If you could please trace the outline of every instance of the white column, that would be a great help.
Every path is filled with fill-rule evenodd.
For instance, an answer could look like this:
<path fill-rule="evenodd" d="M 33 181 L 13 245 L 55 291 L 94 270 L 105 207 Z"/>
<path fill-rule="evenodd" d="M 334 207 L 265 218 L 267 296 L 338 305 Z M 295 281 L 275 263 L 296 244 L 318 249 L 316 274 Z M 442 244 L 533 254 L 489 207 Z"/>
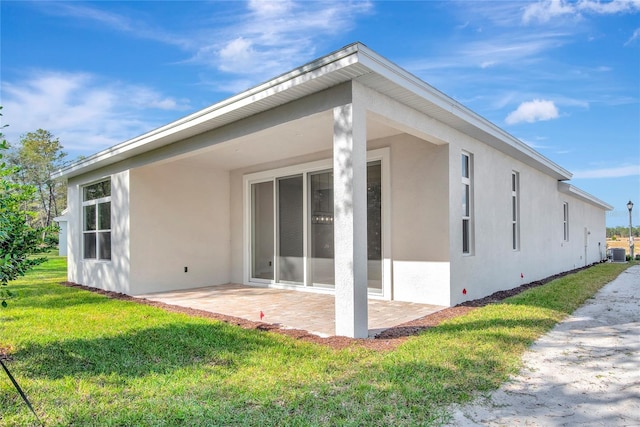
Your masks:
<path fill-rule="evenodd" d="M 333 155 L 334 177 L 334 243 L 335 265 L 335 313 L 336 335 L 358 338 L 366 338 L 368 334 L 367 291 L 367 207 L 366 178 L 366 111 L 354 103 L 334 108 L 334 134 Z"/>

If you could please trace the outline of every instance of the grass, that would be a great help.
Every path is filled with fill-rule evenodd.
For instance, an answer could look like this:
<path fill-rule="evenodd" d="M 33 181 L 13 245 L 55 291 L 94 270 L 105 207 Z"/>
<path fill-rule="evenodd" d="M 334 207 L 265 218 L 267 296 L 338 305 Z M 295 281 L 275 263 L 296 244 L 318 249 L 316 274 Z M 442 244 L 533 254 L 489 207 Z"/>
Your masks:
<path fill-rule="evenodd" d="M 447 419 L 446 405 L 467 400 L 476 393 L 494 389 L 519 368 L 521 355 L 534 340 L 593 295 L 603 285 L 619 275 L 629 264 L 601 264 L 452 320 L 412 338 L 393 351 L 382 353 L 356 348 L 339 351 L 278 335 L 240 328 L 212 320 L 195 318 L 129 302 L 112 300 L 97 294 L 57 284 L 65 279 L 65 259 L 54 257 L 10 287 L 20 295 L 0 312 L 0 347 L 11 353 L 10 367 L 46 425 L 110 426 L 319 425 L 438 425 Z M 36 422 L 5 376 L 0 376 L 0 424 L 7 426 L 32 425 Z"/>

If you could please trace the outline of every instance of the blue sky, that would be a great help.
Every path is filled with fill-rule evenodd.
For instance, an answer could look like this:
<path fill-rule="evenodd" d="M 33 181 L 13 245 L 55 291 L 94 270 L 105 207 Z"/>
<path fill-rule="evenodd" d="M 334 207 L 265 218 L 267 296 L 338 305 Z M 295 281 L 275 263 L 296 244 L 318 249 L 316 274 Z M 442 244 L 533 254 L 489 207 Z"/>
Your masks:
<path fill-rule="evenodd" d="M 93 153 L 173 121 L 357 40 L 449 95 L 575 174 L 572 183 L 615 207 L 607 218 L 607 226 L 628 225 L 627 200 L 636 202 L 633 224 L 640 224 L 640 0 L 518 1 L 389 1 L 245 2 L 235 1 L 39 2 L 1 1 L 1 99 L 5 138 L 15 144 L 22 134 L 42 127 L 56 135 L 72 158 Z"/>

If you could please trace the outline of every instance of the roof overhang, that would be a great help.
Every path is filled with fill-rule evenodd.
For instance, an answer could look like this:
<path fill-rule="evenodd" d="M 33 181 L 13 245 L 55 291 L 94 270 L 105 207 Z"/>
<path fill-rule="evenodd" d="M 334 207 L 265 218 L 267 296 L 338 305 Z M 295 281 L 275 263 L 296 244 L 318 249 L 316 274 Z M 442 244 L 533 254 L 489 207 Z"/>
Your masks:
<path fill-rule="evenodd" d="M 558 182 L 558 190 L 563 193 L 571 195 L 593 205 L 603 209 L 607 211 L 612 211 L 614 207 L 610 205 L 588 193 L 568 183 L 562 182 Z"/>
<path fill-rule="evenodd" d="M 144 134 L 126 141 L 60 169 L 52 174 L 53 178 L 69 178 L 84 174 L 243 119 L 351 80 L 355 80 L 453 128 L 485 143 L 559 180 L 569 180 L 572 174 L 519 140 L 423 81 L 359 43 L 355 43 L 211 106 Z"/>

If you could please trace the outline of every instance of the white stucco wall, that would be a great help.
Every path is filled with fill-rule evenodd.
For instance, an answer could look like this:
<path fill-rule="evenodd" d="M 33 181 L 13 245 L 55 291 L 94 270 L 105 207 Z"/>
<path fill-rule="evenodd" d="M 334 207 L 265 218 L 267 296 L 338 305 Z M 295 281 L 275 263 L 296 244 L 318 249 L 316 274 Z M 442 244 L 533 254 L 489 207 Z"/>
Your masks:
<path fill-rule="evenodd" d="M 371 150 L 390 146 L 390 215 L 389 222 L 391 243 L 389 252 L 390 258 L 384 267 L 391 270 L 392 292 L 383 296 L 388 299 L 447 305 L 449 300 L 449 278 L 448 201 L 449 189 L 446 180 L 448 172 L 448 145 L 437 146 L 409 135 L 404 134 L 397 136 L 370 141 L 367 148 Z M 243 176 L 251 173 L 271 170 L 330 158 L 332 152 L 328 150 L 310 155 L 231 171 L 231 281 L 242 283 L 244 278 L 245 237 L 243 231 L 243 216 L 246 208 L 243 203 Z"/>
<path fill-rule="evenodd" d="M 80 283 L 79 274 L 79 263 L 81 259 L 80 247 L 81 229 L 81 210 L 79 185 L 80 179 L 72 179 L 68 181 L 67 192 L 67 224 L 68 228 L 67 243 L 67 278 L 69 282 Z"/>
<path fill-rule="evenodd" d="M 68 277 L 70 281 L 88 286 L 130 294 L 213 285 L 229 282 L 229 182 L 228 173 L 191 161 L 187 158 L 173 162 L 153 162 L 155 156 L 143 156 L 96 172 L 71 179 L 68 188 Z M 81 242 L 81 186 L 110 177 L 112 184 L 112 261 L 83 260 Z M 130 209 L 130 185 L 135 189 Z M 184 273 L 184 267 L 188 267 L 188 273 Z"/>
<path fill-rule="evenodd" d="M 229 173 L 185 159 L 180 161 L 160 163 L 133 169 L 131 173 L 131 190 L 134 195 L 131 202 L 131 294 L 137 294 L 177 289 L 183 289 L 228 283 L 230 279 L 229 184 Z"/>
<path fill-rule="evenodd" d="M 437 146 L 406 134 L 385 141 L 391 148 L 391 249 L 393 288 L 393 300 L 447 305 L 449 297 L 449 241 L 447 232 L 448 228 L 448 146 L 444 145 Z"/>
<path fill-rule="evenodd" d="M 99 171 L 68 181 L 68 226 L 69 230 L 68 255 L 68 280 L 72 282 L 101 289 L 125 293 L 130 293 L 129 279 L 130 269 L 129 232 L 129 170 L 110 173 L 106 171 Z M 111 261 L 84 260 L 82 256 L 82 225 L 81 186 L 101 180 L 107 178 L 111 179 Z"/>
<path fill-rule="evenodd" d="M 462 138 L 452 142 L 450 149 L 451 211 L 451 306 L 466 300 L 480 298 L 500 290 L 508 289 L 601 260 L 597 243 L 605 244 L 605 214 L 603 210 L 570 195 L 559 192 L 557 180 L 471 138 Z M 461 163 L 460 158 L 462 149 L 473 154 L 473 200 L 474 250 L 471 255 L 462 255 L 461 216 Z M 511 215 L 511 171 L 518 171 L 520 182 L 520 249 L 512 250 Z M 563 238 L 563 201 L 569 201 L 570 210 L 570 239 L 566 243 Z M 585 250 L 584 226 L 590 230 L 586 255 Z"/>
<path fill-rule="evenodd" d="M 569 270 L 598 262 L 606 258 L 606 221 L 605 214 L 601 208 L 570 194 L 558 192 L 558 209 L 556 222 L 563 222 L 562 204 L 567 201 L 569 208 L 569 241 L 561 241 L 556 260 L 556 269 Z M 563 240 L 562 225 L 559 232 L 559 240 Z"/>

